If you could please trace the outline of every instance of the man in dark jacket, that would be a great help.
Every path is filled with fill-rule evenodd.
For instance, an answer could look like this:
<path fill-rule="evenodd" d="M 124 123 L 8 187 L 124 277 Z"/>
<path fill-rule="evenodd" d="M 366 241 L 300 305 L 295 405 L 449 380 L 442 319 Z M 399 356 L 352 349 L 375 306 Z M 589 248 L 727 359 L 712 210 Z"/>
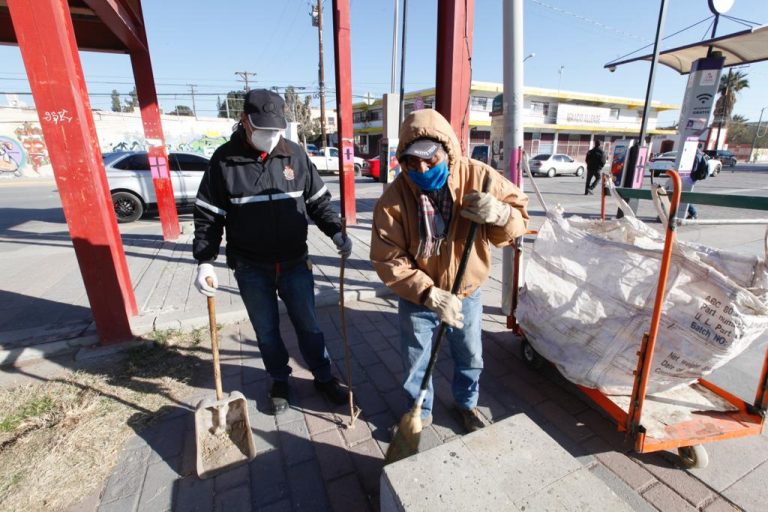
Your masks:
<path fill-rule="evenodd" d="M 605 164 L 606 160 L 605 154 L 601 148 L 601 141 L 596 140 L 593 148 L 589 150 L 586 156 L 587 171 L 587 175 L 585 183 L 585 195 L 592 194 L 594 189 L 600 181 L 600 172 Z M 594 178 L 594 182 L 590 183 Z"/>
<path fill-rule="evenodd" d="M 247 92 L 239 126 L 229 141 L 217 149 L 201 182 L 194 211 L 195 231 L 192 254 L 199 264 L 195 285 L 203 295 L 214 296 L 218 282 L 212 263 L 216 259 L 225 229 L 227 237 L 226 254 L 228 266 L 233 269 L 243 300 L 256 333 L 258 345 L 267 371 L 273 379 L 270 395 L 274 415 L 284 412 L 289 406 L 288 378 L 291 372 L 288 353 L 280 335 L 277 296 L 282 298 L 296 332 L 301 353 L 314 378 L 315 387 L 334 403 L 344 404 L 348 394 L 331 372 L 331 366 L 322 331 L 318 327 L 314 307 L 314 282 L 307 248 L 308 216 L 333 241 L 343 258 L 349 257 L 353 243 L 341 233 L 340 219 L 330 206 L 331 195 L 305 151 L 298 145 L 281 137 L 286 124 L 283 99 L 276 93 L 261 89 Z"/>

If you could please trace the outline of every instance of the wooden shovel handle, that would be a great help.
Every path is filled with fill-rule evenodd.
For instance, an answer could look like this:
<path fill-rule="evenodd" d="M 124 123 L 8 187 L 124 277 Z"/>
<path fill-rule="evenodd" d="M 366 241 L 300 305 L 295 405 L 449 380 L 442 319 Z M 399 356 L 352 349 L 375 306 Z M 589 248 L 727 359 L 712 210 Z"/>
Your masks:
<path fill-rule="evenodd" d="M 216 323 L 215 302 L 215 298 L 209 296 L 207 299 L 209 322 L 209 326 L 212 350 L 216 396 L 217 400 L 223 400 L 223 392 L 221 380 L 221 376 L 219 352 L 218 340 Z M 213 281 L 211 277 L 207 277 L 206 281 L 209 286 L 213 288 Z"/>

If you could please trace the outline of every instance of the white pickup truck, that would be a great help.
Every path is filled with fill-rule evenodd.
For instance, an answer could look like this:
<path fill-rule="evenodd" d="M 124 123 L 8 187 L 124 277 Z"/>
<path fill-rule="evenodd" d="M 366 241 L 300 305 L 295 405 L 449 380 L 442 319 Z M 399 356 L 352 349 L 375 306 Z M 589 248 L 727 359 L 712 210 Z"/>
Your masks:
<path fill-rule="evenodd" d="M 326 147 L 315 151 L 308 151 L 310 159 L 320 173 L 328 173 L 337 174 L 340 168 L 339 163 L 339 159 L 338 148 L 334 147 Z M 360 157 L 354 156 L 354 168 L 356 177 L 361 175 L 361 171 L 368 163 Z"/>

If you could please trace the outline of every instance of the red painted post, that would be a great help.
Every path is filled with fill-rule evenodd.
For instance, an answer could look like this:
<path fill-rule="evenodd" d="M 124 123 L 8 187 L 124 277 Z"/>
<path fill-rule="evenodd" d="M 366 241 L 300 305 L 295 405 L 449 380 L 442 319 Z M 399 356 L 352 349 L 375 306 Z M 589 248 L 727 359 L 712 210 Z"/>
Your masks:
<path fill-rule="evenodd" d="M 145 48 L 131 50 L 131 60 L 136 86 L 137 97 L 140 107 L 148 153 L 164 240 L 175 240 L 179 238 L 180 230 L 170 173 L 170 169 L 161 122 L 150 56 L 144 31 L 139 34 Z M 141 21 L 143 27 L 143 15 Z"/>
<path fill-rule="evenodd" d="M 129 318 L 137 313 L 137 307 L 110 196 L 79 56 L 67 0 L 9 0 L 8 5 L 13 25 L 25 65 L 64 211 L 101 343 L 105 344 L 132 339 Z"/>
<path fill-rule="evenodd" d="M 437 54 L 436 59 L 436 109 L 450 122 L 460 141 L 462 151 L 466 154 L 469 143 L 469 99 L 471 84 L 471 68 L 472 40 L 474 17 L 474 0 L 438 0 Z"/>
<path fill-rule="evenodd" d="M 351 59 L 349 0 L 333 0 L 334 46 L 338 137 L 339 141 L 338 148 L 340 156 L 341 214 L 346 220 L 347 225 L 356 225 L 354 154 L 354 139 L 352 119 Z"/>

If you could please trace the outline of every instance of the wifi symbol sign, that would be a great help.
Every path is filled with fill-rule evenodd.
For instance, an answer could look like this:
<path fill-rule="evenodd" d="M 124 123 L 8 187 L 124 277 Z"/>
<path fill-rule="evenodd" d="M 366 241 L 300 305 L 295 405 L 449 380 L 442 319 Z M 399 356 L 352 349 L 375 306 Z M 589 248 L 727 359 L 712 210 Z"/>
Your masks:
<path fill-rule="evenodd" d="M 696 96 L 696 97 L 702 105 L 703 105 L 709 102 L 713 97 L 713 95 L 708 93 L 703 93 Z"/>

